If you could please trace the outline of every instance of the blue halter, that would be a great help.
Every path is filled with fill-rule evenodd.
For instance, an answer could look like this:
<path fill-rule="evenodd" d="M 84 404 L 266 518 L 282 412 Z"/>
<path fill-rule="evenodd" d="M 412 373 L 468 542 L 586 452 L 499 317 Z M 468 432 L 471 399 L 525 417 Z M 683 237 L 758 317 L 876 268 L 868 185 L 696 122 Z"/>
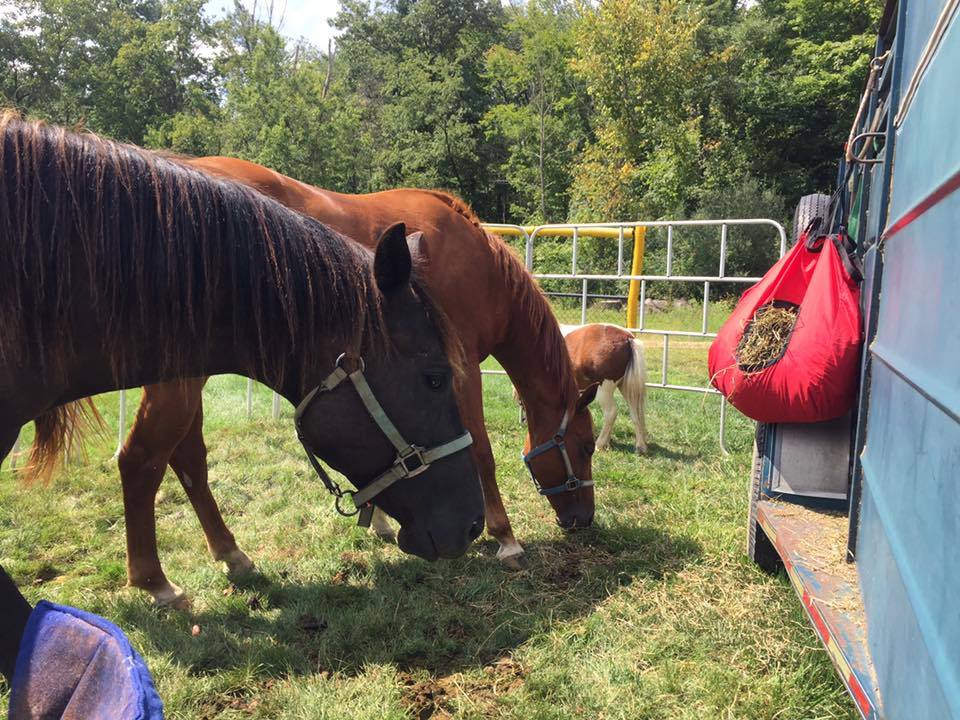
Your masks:
<path fill-rule="evenodd" d="M 532 449 L 522 456 L 524 462 L 529 472 L 535 487 L 539 494 L 546 496 L 575 491 L 583 487 L 594 486 L 593 480 L 585 481 L 578 478 L 574 471 L 566 448 L 565 437 L 570 415 L 568 410 L 564 415 L 560 426 L 552 438 Z M 566 481 L 561 485 L 549 488 L 543 487 L 537 479 L 533 469 L 531 461 L 535 458 L 556 448 L 561 454 L 567 474 Z"/>

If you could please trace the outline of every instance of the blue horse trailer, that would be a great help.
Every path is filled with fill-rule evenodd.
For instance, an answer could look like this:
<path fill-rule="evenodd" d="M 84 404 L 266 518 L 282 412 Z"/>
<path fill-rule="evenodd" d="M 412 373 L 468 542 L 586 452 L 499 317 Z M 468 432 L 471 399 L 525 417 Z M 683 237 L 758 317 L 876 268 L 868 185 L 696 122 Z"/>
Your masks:
<path fill-rule="evenodd" d="M 891 0 L 884 12 L 867 87 L 840 167 L 838 192 L 831 198 L 810 195 L 799 205 L 795 228 L 820 213 L 835 225 L 845 226 L 864 265 L 862 304 L 865 340 L 857 406 L 848 417 L 813 426 L 766 425 L 758 427 L 749 522 L 749 554 L 766 570 L 784 566 L 810 618 L 863 718 L 899 720 L 960 720 L 960 294 L 960 0 Z"/>

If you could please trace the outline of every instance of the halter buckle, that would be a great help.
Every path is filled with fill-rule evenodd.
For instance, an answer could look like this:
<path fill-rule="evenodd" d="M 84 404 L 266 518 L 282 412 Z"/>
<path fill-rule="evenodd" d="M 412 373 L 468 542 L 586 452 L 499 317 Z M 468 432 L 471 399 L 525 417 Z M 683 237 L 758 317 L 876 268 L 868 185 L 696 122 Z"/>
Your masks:
<path fill-rule="evenodd" d="M 413 477 L 422 473 L 428 469 L 430 465 L 423 456 L 424 448 L 410 444 L 406 452 L 398 454 L 394 464 L 403 468 L 405 477 Z"/>
<path fill-rule="evenodd" d="M 574 491 L 580 488 L 582 484 L 580 480 L 577 477 L 573 476 L 566 480 L 565 485 L 567 491 Z"/>

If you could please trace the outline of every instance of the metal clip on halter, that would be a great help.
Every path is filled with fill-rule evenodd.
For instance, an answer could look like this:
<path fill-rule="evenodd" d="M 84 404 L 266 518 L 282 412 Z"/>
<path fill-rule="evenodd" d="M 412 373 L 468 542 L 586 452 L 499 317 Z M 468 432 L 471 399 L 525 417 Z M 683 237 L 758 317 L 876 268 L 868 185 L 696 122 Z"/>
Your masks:
<path fill-rule="evenodd" d="M 348 517 L 358 514 L 358 526 L 369 527 L 374 507 L 372 500 L 378 495 L 400 479 L 415 477 L 424 472 L 436 461 L 467 448 L 473 442 L 469 432 L 441 445 L 428 449 L 407 442 L 389 418 L 364 377 L 365 363 L 361 357 L 357 357 L 359 368 L 349 373 L 341 366 L 347 356 L 344 352 L 337 358 L 334 371 L 306 396 L 297 407 L 295 415 L 295 425 L 298 438 L 303 446 L 312 465 L 326 488 L 335 497 L 335 508 L 339 514 Z M 371 482 L 357 491 L 344 491 L 328 474 L 321 463 L 317 454 L 309 445 L 302 427 L 302 418 L 310 405 L 338 386 L 344 379 L 349 379 L 368 413 L 397 451 L 397 456 L 390 468 L 379 475 Z M 340 504 L 341 499 L 349 494 L 354 510 L 344 510 Z"/>

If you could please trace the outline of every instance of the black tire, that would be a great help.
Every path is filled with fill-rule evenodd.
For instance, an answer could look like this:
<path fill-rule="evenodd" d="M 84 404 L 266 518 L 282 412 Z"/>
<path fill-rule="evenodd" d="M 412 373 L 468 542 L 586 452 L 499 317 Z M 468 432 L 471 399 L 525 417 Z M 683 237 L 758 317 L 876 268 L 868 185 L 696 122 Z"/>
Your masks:
<path fill-rule="evenodd" d="M 822 222 L 821 227 L 825 232 L 829 226 L 830 196 L 820 193 L 803 196 L 796 207 L 793 220 L 791 240 L 791 247 L 797 243 L 801 234 L 815 218 L 820 218 Z"/>
<path fill-rule="evenodd" d="M 755 438 L 751 471 L 747 544 L 747 555 L 764 571 L 771 574 L 777 573 L 782 566 L 782 562 L 773 543 L 769 539 L 757 520 L 757 508 L 761 495 L 760 480 L 761 482 L 762 456 L 759 448 L 763 447 L 767 425 L 758 422 Z"/>

